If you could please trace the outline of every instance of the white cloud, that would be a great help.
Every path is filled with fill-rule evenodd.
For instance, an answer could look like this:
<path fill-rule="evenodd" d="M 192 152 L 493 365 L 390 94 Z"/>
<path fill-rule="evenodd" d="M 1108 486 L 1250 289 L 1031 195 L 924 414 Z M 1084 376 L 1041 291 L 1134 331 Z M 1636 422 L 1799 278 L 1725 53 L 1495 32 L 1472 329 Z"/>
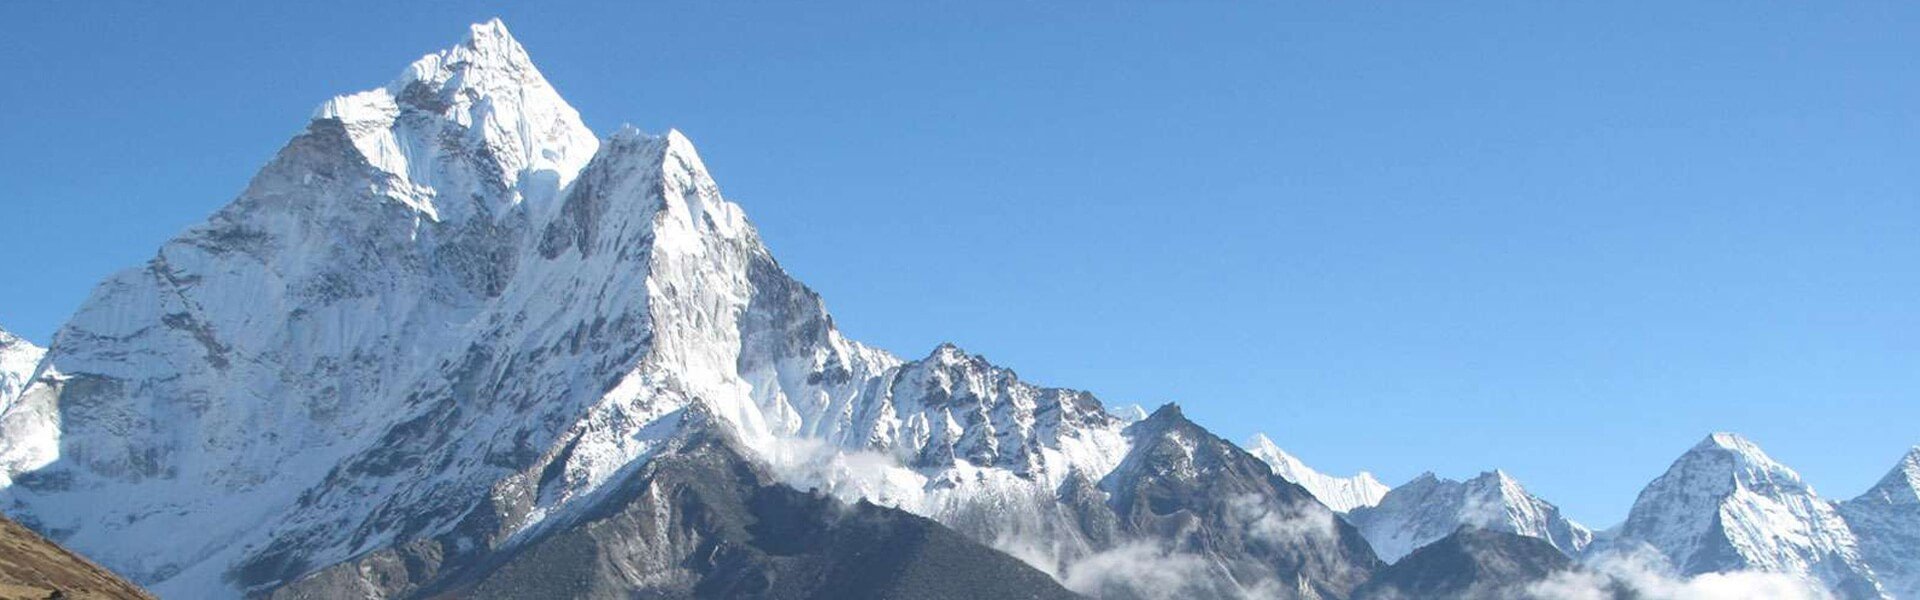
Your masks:
<path fill-rule="evenodd" d="M 1611 554 L 1591 561 L 1587 571 L 1563 573 L 1529 587 L 1529 595 L 1545 600 L 1612 600 L 1616 591 L 1627 591 L 1644 600 L 1744 600 L 1756 598 L 1775 600 L 1833 600 L 1833 596 L 1817 584 L 1784 574 L 1749 571 L 1705 574 L 1691 577 L 1674 576 L 1662 566 L 1664 562 L 1645 552 Z"/>
<path fill-rule="evenodd" d="M 1074 591 L 1097 597 L 1131 597 L 1146 600 L 1173 600 L 1216 595 L 1200 583 L 1212 580 L 1208 572 L 1213 568 L 1201 557 L 1190 554 L 1171 552 L 1152 544 L 1134 543 L 1090 555 L 1068 565 L 1060 577 L 1062 584 Z"/>
<path fill-rule="evenodd" d="M 1229 517 L 1245 526 L 1250 535 L 1273 544 L 1278 544 L 1306 537 L 1315 537 L 1321 539 L 1334 539 L 1337 535 L 1337 527 L 1333 513 L 1314 506 L 1306 506 L 1299 515 L 1288 516 L 1272 506 L 1261 496 L 1254 494 L 1245 494 L 1230 498 L 1228 503 Z"/>

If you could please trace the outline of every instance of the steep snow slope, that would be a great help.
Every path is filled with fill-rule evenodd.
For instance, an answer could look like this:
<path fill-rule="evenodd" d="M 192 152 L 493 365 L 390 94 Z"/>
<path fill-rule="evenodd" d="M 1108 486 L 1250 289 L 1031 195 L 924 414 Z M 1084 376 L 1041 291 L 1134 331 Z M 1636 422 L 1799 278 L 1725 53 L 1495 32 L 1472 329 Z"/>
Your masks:
<path fill-rule="evenodd" d="M 1449 535 L 1463 525 L 1543 539 L 1570 556 L 1577 556 L 1587 548 L 1593 536 L 1587 528 L 1562 516 L 1557 507 L 1529 493 L 1513 478 L 1496 469 L 1464 482 L 1438 478 L 1429 472 L 1391 490 L 1376 506 L 1357 509 L 1347 516 L 1366 537 L 1383 560 L 1395 561 L 1420 547 Z"/>
<path fill-rule="evenodd" d="M 58 377 L 58 373 L 50 369 L 37 374 L 47 350 L 0 329 L 0 488 L 11 486 L 15 472 L 11 465 L 38 461 L 58 434 L 58 416 L 52 407 L 33 403 L 19 404 L 28 386 L 37 377 Z"/>
<path fill-rule="evenodd" d="M 6 409 L 26 386 L 44 354 L 45 350 L 0 328 L 0 414 Z"/>
<path fill-rule="evenodd" d="M 1899 598 L 1920 598 L 1920 447 L 1915 447 L 1908 452 L 1884 478 L 1862 495 L 1838 505 L 1841 514 L 1850 529 L 1857 537 L 1862 557 L 1869 564 L 1888 592 Z"/>
<path fill-rule="evenodd" d="M 1716 432 L 1684 454 L 1640 493 L 1627 519 L 1609 545 L 1623 551 L 1646 546 L 1665 556 L 1683 575 L 1748 570 L 1787 574 L 1820 584 L 1844 598 L 1880 598 L 1884 595 L 1861 554 L 1853 533 L 1832 505 L 1823 500 L 1792 470 L 1768 457 L 1757 445 L 1734 434 Z"/>
<path fill-rule="evenodd" d="M 1338 512 L 1347 512 L 1360 507 L 1376 505 L 1388 493 L 1389 488 L 1368 472 L 1362 472 L 1350 477 L 1336 477 L 1316 471 L 1297 458 L 1281 449 L 1265 435 L 1257 433 L 1248 440 L 1246 449 L 1271 467 L 1276 475 L 1305 488 L 1322 502 Z"/>

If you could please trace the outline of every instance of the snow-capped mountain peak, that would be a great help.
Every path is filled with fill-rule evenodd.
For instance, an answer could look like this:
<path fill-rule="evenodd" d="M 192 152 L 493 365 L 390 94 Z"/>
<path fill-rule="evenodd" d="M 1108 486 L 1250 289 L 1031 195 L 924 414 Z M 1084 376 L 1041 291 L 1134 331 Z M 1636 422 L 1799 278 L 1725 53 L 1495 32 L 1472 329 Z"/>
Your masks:
<path fill-rule="evenodd" d="M 1465 481 L 1446 480 L 1429 472 L 1389 491 L 1376 506 L 1357 508 L 1348 517 L 1363 533 L 1383 560 L 1394 561 L 1420 547 L 1442 538 L 1467 525 L 1542 539 L 1569 555 L 1579 555 L 1592 541 L 1593 535 L 1588 528 L 1563 516 L 1557 507 L 1531 494 L 1515 479 L 1500 469 L 1483 473 Z"/>
<path fill-rule="evenodd" d="M 45 352 L 44 349 L 3 329 L 0 329 L 0 413 L 4 413 L 19 393 L 26 387 Z"/>
<path fill-rule="evenodd" d="M 1920 505 L 1920 446 L 1915 446 L 1909 450 L 1892 470 L 1858 499 L 1869 499 L 1894 505 L 1912 506 Z"/>
<path fill-rule="evenodd" d="M 1706 473 L 1718 477 L 1725 474 L 1728 484 L 1762 493 L 1783 492 L 1814 492 L 1800 477 L 1796 471 L 1776 461 L 1753 442 L 1737 434 L 1722 432 L 1710 435 L 1688 452 L 1708 467 Z"/>
<path fill-rule="evenodd" d="M 16 465 L 42 462 L 58 418 L 57 412 L 50 407 L 36 406 L 21 401 L 34 381 L 46 354 L 45 349 L 4 330 L 0 330 L 0 489 L 10 485 Z"/>
<path fill-rule="evenodd" d="M 1369 472 L 1364 471 L 1349 477 L 1338 477 L 1319 472 L 1284 450 L 1262 433 L 1255 433 L 1248 441 L 1246 449 L 1271 467 L 1276 475 L 1305 488 L 1329 507 L 1339 512 L 1347 512 L 1359 507 L 1375 505 L 1390 489 Z"/>
<path fill-rule="evenodd" d="M 1819 583 L 1845 598 L 1879 598 L 1883 595 L 1869 567 L 1863 561 L 1854 535 L 1832 504 L 1824 500 L 1791 469 L 1771 458 L 1753 442 L 1735 434 L 1716 432 L 1692 447 L 1641 492 L 1613 544 L 1628 548 L 1649 547 L 1664 555 L 1676 570 L 1686 575 L 1751 569 L 1786 574 Z"/>
<path fill-rule="evenodd" d="M 1920 446 L 1909 450 L 1886 476 L 1866 492 L 1855 498 L 1838 505 L 1841 514 L 1857 538 L 1862 555 L 1886 589 L 1898 598 L 1920 598 Z"/>
<path fill-rule="evenodd" d="M 315 110 L 315 119 L 336 119 L 344 124 L 355 147 L 367 161 L 398 179 L 397 196 L 435 220 L 457 220 L 475 212 L 497 216 L 525 199 L 548 199 L 569 183 L 597 150 L 598 140 L 535 66 L 522 46 L 497 19 L 471 26 L 469 38 L 454 47 L 421 57 L 384 87 L 331 99 Z"/>

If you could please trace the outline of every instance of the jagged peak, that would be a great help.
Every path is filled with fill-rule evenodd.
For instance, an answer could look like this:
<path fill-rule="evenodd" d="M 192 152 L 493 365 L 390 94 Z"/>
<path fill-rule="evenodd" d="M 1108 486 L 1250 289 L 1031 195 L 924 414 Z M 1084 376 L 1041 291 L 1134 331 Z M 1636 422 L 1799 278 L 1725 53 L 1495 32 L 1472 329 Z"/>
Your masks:
<path fill-rule="evenodd" d="M 1282 454 L 1287 454 L 1269 437 L 1261 432 L 1256 432 L 1248 438 L 1248 447 L 1266 450 Z"/>
<path fill-rule="evenodd" d="M 498 17 L 485 22 L 469 25 L 469 37 L 453 47 L 422 57 L 414 62 L 386 87 L 391 91 L 400 95 L 417 82 L 427 84 L 444 93 L 469 90 L 483 92 L 501 91 L 515 88 L 542 87 L 551 88 L 525 49 Z M 418 101 L 426 99 L 402 97 L 402 101 Z"/>
<path fill-rule="evenodd" d="M 665 154 L 670 159 L 678 162 L 680 167 L 691 173 L 707 174 L 707 168 L 692 140 L 677 128 L 669 128 L 667 132 L 661 136 Z"/>
<path fill-rule="evenodd" d="M 1442 481 L 1433 471 L 1424 471 L 1405 483 L 1397 487 L 1405 487 L 1417 485 L 1428 485 Z"/>
<path fill-rule="evenodd" d="M 1431 471 L 1423 472 L 1400 486 L 1393 488 L 1396 493 L 1436 486 L 1443 486 L 1448 488 L 1494 492 L 1511 500 L 1532 496 L 1520 482 L 1502 469 L 1495 469 L 1490 471 L 1484 471 L 1471 478 L 1464 480 L 1458 480 L 1442 477 Z"/>
<path fill-rule="evenodd" d="M 1187 421 L 1182 408 L 1175 402 L 1168 402 L 1163 404 L 1150 414 L 1147 420 L 1151 421 L 1168 420 Z"/>
<path fill-rule="evenodd" d="M 969 361 L 977 357 L 967 352 L 956 344 L 949 341 L 943 341 L 934 348 L 924 360 L 931 363 L 942 364 L 956 364 Z"/>
<path fill-rule="evenodd" d="M 1870 489 L 1852 502 L 1880 502 L 1905 505 L 1920 504 L 1920 445 L 1911 448 L 1891 470 Z"/>
<path fill-rule="evenodd" d="M 1375 505 L 1390 489 L 1369 472 L 1363 471 L 1344 477 L 1330 475 L 1313 468 L 1304 461 L 1284 450 L 1263 433 L 1256 433 L 1249 437 L 1245 446 L 1248 452 L 1268 465 L 1277 476 L 1306 488 L 1323 503 L 1339 512 L 1346 512 L 1361 507 Z"/>
<path fill-rule="evenodd" d="M 1126 434 L 1137 439 L 1147 439 L 1165 435 L 1169 432 L 1184 431 L 1200 427 L 1188 420 L 1177 403 L 1167 402 L 1157 408 L 1145 418 L 1127 425 L 1125 429 Z"/>
<path fill-rule="evenodd" d="M 1710 434 L 1695 446 L 1694 450 L 1712 450 L 1717 449 L 1731 451 L 1743 454 L 1764 456 L 1764 452 L 1756 444 L 1736 433 L 1726 432 L 1717 432 Z"/>
<path fill-rule="evenodd" d="M 655 162 L 662 160 L 667 153 L 670 145 L 666 135 L 648 133 L 630 124 L 623 124 L 601 140 L 601 152 L 595 158 L 600 161 L 615 160 L 626 156 L 639 155 L 646 161 Z"/>
<path fill-rule="evenodd" d="M 1737 434 L 1722 432 L 1709 435 L 1675 460 L 1666 473 L 1658 480 L 1647 491 L 1659 488 L 1696 486 L 1706 484 L 1718 486 L 1718 493 L 1730 493 L 1737 489 L 1743 489 L 1767 495 L 1784 494 L 1814 494 L 1813 490 L 1800 477 L 1797 472 L 1772 458 L 1755 443 Z"/>
<path fill-rule="evenodd" d="M 469 36 L 459 44 L 436 54 L 428 55 L 412 65 L 411 74 L 415 80 L 427 80 L 438 74 L 435 69 L 424 68 L 437 61 L 445 68 L 463 67 L 526 71 L 523 75 L 538 76 L 530 58 L 521 44 L 511 34 L 500 19 L 494 18 L 484 22 L 469 25 Z"/>
<path fill-rule="evenodd" d="M 1468 482 L 1470 483 L 1494 486 L 1504 488 L 1510 487 L 1517 488 L 1521 487 L 1518 481 L 1502 469 L 1497 468 L 1490 471 L 1483 471 Z"/>
<path fill-rule="evenodd" d="M 994 364 L 983 355 L 972 353 L 950 341 L 940 343 L 925 357 L 913 363 L 921 367 L 942 370 L 963 369 L 998 372 L 1014 378 L 1019 376 L 1011 370 Z"/>
<path fill-rule="evenodd" d="M 0 328 L 0 347 L 12 346 L 16 344 L 25 344 L 29 346 L 34 346 L 30 342 L 12 333 L 4 328 Z"/>
<path fill-rule="evenodd" d="M 402 187 L 422 197 L 409 202 L 435 219 L 456 218 L 468 208 L 458 202 L 434 203 L 437 195 L 467 196 L 440 188 L 449 185 L 476 185 L 472 180 L 498 179 L 510 193 L 506 204 L 518 203 L 525 197 L 548 197 L 571 181 L 597 151 L 599 142 L 576 112 L 543 77 L 523 47 L 498 18 L 470 26 L 468 37 L 456 46 L 415 59 L 400 75 L 381 88 L 336 97 L 322 104 L 314 113 L 314 119 L 338 119 L 346 128 L 354 145 L 372 165 L 401 179 Z M 442 173 L 443 144 L 450 128 L 471 147 L 448 155 L 495 163 L 477 166 L 484 174 L 461 176 Z M 521 189 L 524 180 L 538 182 L 534 189 Z M 404 115 L 432 115 L 423 120 Z"/>
<path fill-rule="evenodd" d="M 695 178 L 710 179 L 704 162 L 691 139 L 678 129 L 671 129 L 661 134 L 650 134 L 630 124 L 623 124 L 601 143 L 607 150 L 606 154 L 630 153 L 637 149 L 644 149 L 650 160 L 656 160 L 664 167 Z"/>
<path fill-rule="evenodd" d="M 1767 455 L 1757 444 L 1737 434 L 1724 432 L 1717 432 L 1709 435 L 1688 451 L 1688 455 L 1713 455 L 1726 456 L 1739 464 L 1767 468 L 1776 468 L 1790 471 Z"/>
<path fill-rule="evenodd" d="M 45 348 L 0 327 L 0 363 L 8 363 L 30 361 L 37 361 L 40 355 L 45 352 Z M 0 364 L 0 368 L 6 368 L 6 364 Z"/>

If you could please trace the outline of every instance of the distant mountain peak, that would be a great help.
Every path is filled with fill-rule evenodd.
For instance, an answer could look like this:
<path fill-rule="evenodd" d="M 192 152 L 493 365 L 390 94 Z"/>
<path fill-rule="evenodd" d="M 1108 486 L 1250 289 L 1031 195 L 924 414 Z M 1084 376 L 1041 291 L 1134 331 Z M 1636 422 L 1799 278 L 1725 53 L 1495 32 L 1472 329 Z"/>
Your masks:
<path fill-rule="evenodd" d="M 1450 535 L 1464 525 L 1542 539 L 1569 555 L 1579 555 L 1592 541 L 1593 535 L 1586 527 L 1563 516 L 1556 506 L 1533 495 L 1505 471 L 1495 469 L 1463 481 L 1443 479 L 1428 471 L 1389 491 L 1375 506 L 1357 508 L 1349 516 L 1384 560 L 1394 561 L 1418 548 Z"/>
<path fill-rule="evenodd" d="M 1915 446 L 1909 450 L 1889 473 L 1880 480 L 1866 495 L 1876 497 L 1890 503 L 1899 504 L 1920 504 L 1920 446 Z"/>
<path fill-rule="evenodd" d="M 1725 451 L 1762 462 L 1773 462 L 1757 444 L 1736 433 L 1728 432 L 1716 432 L 1710 434 L 1694 447 L 1693 451 Z"/>
<path fill-rule="evenodd" d="M 1615 542 L 1629 548 L 1640 544 L 1658 550 L 1684 575 L 1752 569 L 1785 574 L 1822 583 L 1842 596 L 1850 598 L 1879 598 L 1881 593 L 1870 569 L 1862 561 L 1855 536 L 1832 504 L 1819 497 L 1793 470 L 1769 457 L 1756 443 L 1736 434 L 1715 432 L 1675 459 L 1670 468 L 1641 491 Z"/>
<path fill-rule="evenodd" d="M 1466 482 L 1468 486 L 1483 489 L 1511 498 L 1525 497 L 1529 494 L 1520 482 L 1502 469 L 1496 469 L 1489 471 L 1484 471 Z"/>
<path fill-rule="evenodd" d="M 1797 472 L 1769 456 L 1759 445 L 1736 433 L 1719 432 L 1709 435 L 1675 462 L 1673 467 L 1683 472 L 1697 473 L 1700 477 L 1720 480 L 1725 484 L 1766 494 L 1812 492 L 1812 488 L 1803 481 Z"/>
<path fill-rule="evenodd" d="M 1167 402 L 1158 407 L 1149 415 L 1147 420 L 1162 420 L 1186 422 L 1187 420 L 1181 407 L 1176 402 Z"/>
<path fill-rule="evenodd" d="M 3 329 L 0 329 L 0 414 L 10 407 L 15 396 L 24 391 L 46 350 Z"/>
<path fill-rule="evenodd" d="M 1263 433 L 1255 433 L 1248 441 L 1246 449 L 1271 467 L 1276 475 L 1303 487 L 1328 506 L 1338 512 L 1347 512 L 1359 507 L 1375 505 L 1390 489 L 1369 472 L 1364 471 L 1349 477 L 1337 477 L 1320 472 L 1281 448 Z"/>
<path fill-rule="evenodd" d="M 1117 407 L 1111 410 L 1113 415 L 1126 423 L 1131 423 L 1143 420 L 1150 415 L 1143 407 L 1138 404 L 1129 404 Z"/>
<path fill-rule="evenodd" d="M 1909 450 L 1877 484 L 1861 495 L 1838 506 L 1850 529 L 1858 539 L 1862 555 L 1889 592 L 1900 598 L 1920 598 L 1920 446 Z"/>
<path fill-rule="evenodd" d="M 956 344 L 950 341 L 940 343 L 929 353 L 925 360 L 932 363 L 947 365 L 954 365 L 981 359 L 979 357 L 968 352 Z"/>

